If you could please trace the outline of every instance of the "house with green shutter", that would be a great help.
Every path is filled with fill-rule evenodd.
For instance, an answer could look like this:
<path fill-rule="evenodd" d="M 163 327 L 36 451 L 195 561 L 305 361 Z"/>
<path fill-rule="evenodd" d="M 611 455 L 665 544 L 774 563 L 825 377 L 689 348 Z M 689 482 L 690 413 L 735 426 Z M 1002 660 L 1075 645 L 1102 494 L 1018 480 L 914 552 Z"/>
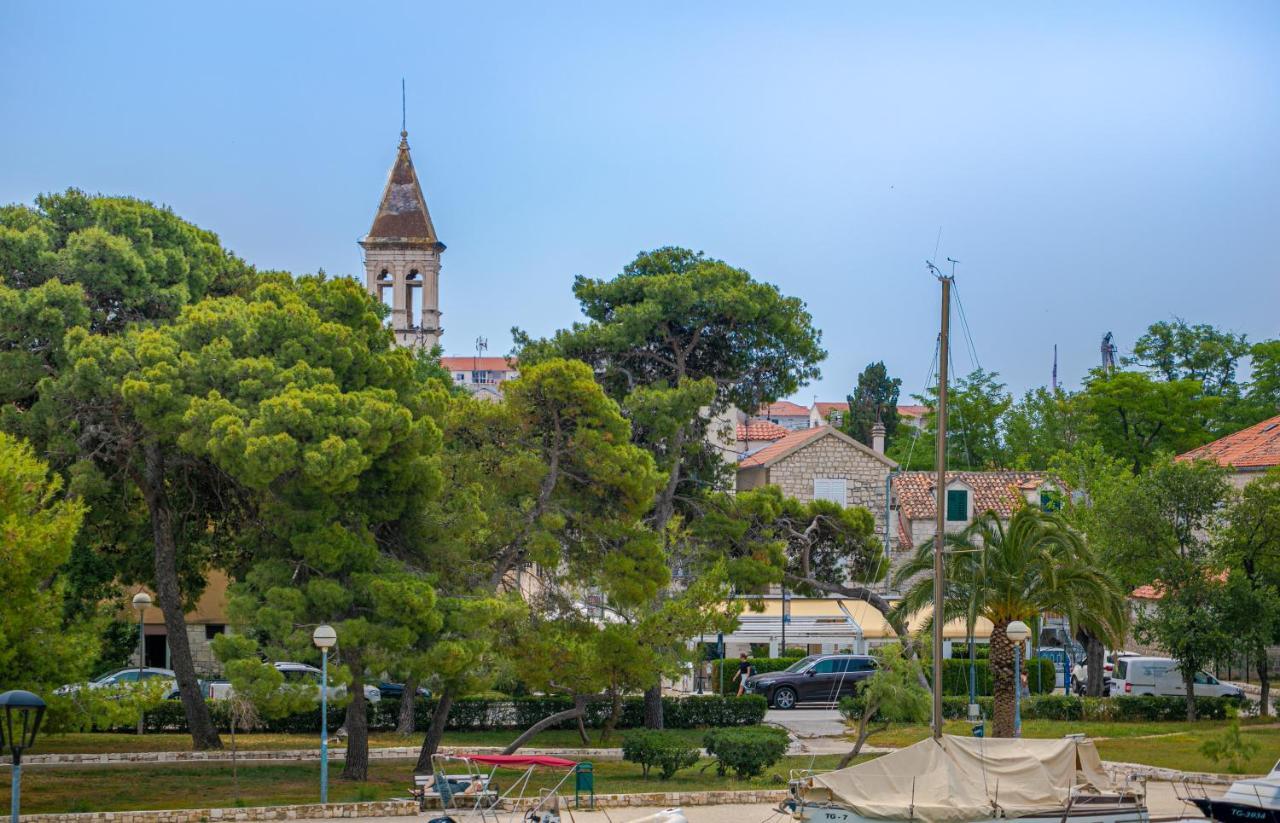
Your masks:
<path fill-rule="evenodd" d="M 945 504 L 945 527 L 948 532 L 958 532 L 973 522 L 975 518 L 987 511 L 993 511 L 1003 520 L 1008 520 L 1020 505 L 1030 505 L 1051 509 L 1061 505 L 1062 489 L 1057 482 L 1043 472 L 997 471 L 957 471 L 946 473 Z M 891 503 L 897 515 L 897 550 L 905 553 L 936 536 L 936 474 L 929 471 L 896 472 L 892 478 L 893 497 Z"/>

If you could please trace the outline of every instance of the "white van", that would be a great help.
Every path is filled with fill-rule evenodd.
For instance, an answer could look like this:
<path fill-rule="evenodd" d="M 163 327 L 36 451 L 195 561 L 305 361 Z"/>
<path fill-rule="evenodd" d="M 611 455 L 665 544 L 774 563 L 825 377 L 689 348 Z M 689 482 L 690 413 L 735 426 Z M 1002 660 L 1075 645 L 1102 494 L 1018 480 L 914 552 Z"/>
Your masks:
<path fill-rule="evenodd" d="M 1118 658 L 1114 665 L 1111 694 L 1115 696 L 1138 695 L 1183 696 L 1186 692 L 1181 672 L 1176 661 L 1170 658 L 1135 656 Z M 1194 679 L 1194 692 L 1197 696 L 1243 698 L 1243 692 L 1239 687 L 1222 683 L 1206 672 L 1196 672 Z"/>

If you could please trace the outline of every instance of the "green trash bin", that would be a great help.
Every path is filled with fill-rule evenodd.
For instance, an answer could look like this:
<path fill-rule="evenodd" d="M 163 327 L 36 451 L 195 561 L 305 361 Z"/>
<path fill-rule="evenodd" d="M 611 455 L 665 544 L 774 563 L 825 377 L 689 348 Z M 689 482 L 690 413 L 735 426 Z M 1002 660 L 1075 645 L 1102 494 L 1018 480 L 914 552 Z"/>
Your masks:
<path fill-rule="evenodd" d="M 575 807 L 580 809 L 580 797 L 584 794 L 589 795 L 589 808 L 594 809 L 594 775 L 593 764 L 589 762 L 579 762 L 575 769 Z"/>

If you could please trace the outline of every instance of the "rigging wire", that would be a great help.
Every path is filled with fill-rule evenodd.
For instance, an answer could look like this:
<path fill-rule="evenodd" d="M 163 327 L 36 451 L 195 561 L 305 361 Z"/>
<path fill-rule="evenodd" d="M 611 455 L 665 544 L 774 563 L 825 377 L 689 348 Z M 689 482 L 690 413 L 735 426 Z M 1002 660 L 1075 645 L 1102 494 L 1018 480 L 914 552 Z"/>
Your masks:
<path fill-rule="evenodd" d="M 958 314 L 966 341 L 971 362 L 975 369 L 982 369 L 977 353 L 976 346 L 974 342 L 964 309 L 963 304 L 957 284 L 953 280 L 952 291 L 956 299 Z"/>
<path fill-rule="evenodd" d="M 968 432 L 963 415 L 960 404 L 956 404 L 954 407 L 948 406 L 949 412 L 953 407 L 959 423 L 959 427 L 961 435 L 961 441 L 963 445 L 966 459 L 966 464 L 971 467 L 973 466 L 972 454 L 969 445 Z M 949 364 L 954 372 L 954 357 L 949 352 Z"/>
<path fill-rule="evenodd" d="M 940 335 L 936 340 L 932 361 L 925 379 L 924 388 L 926 392 L 933 382 L 934 376 L 937 370 L 941 340 Z M 920 425 L 914 427 L 915 431 L 903 470 L 909 472 L 913 455 L 916 445 L 923 430 L 924 422 L 922 418 Z"/>

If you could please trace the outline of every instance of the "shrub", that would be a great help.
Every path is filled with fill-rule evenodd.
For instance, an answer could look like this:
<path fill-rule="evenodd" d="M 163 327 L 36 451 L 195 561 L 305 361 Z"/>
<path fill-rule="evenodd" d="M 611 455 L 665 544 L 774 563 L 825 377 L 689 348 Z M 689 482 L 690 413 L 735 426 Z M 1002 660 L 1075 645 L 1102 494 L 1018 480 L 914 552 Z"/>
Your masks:
<path fill-rule="evenodd" d="M 641 764 L 643 777 L 648 778 L 651 767 L 658 766 L 661 780 L 669 779 L 679 770 L 693 765 L 698 761 L 700 754 L 697 748 L 686 745 L 680 737 L 669 732 L 644 729 L 638 729 L 627 732 L 624 736 L 622 748 L 624 761 Z"/>
<path fill-rule="evenodd" d="M 1186 717 L 1184 698 L 1173 696 L 1151 696 L 1099 698 L 1059 695 L 1035 695 L 1021 699 L 1021 710 L 1023 719 L 1078 721 L 1129 722 L 1180 721 Z M 1197 715 L 1203 719 L 1227 719 L 1240 703 L 1235 699 L 1217 697 L 1196 697 Z M 946 719 L 967 719 L 968 701 L 966 697 L 943 696 L 943 714 Z M 859 697 L 843 698 L 839 708 L 844 716 L 855 722 L 861 715 L 864 705 Z M 991 717 L 993 710 L 993 697 L 982 696 L 976 699 L 983 717 Z M 877 716 L 874 721 L 883 720 Z"/>
<path fill-rule="evenodd" d="M 761 774 L 763 770 L 775 764 L 785 755 L 789 740 L 787 733 L 783 730 L 772 726 L 759 726 L 750 728 L 709 730 L 704 737 L 704 746 L 709 754 L 716 758 L 717 772 L 722 776 L 731 768 L 737 778 L 749 778 Z"/>
<path fill-rule="evenodd" d="M 943 660 L 943 695 L 959 695 L 968 697 L 969 689 L 970 662 L 966 659 L 953 659 Z M 1051 693 L 1054 688 L 1056 673 L 1053 661 L 1046 659 L 1034 658 L 1024 662 L 1028 675 L 1028 686 L 1032 694 Z M 976 659 L 973 664 L 976 696 L 989 696 L 993 694 L 993 686 L 989 660 Z M 926 665 L 926 676 L 931 676 L 931 671 Z"/>

